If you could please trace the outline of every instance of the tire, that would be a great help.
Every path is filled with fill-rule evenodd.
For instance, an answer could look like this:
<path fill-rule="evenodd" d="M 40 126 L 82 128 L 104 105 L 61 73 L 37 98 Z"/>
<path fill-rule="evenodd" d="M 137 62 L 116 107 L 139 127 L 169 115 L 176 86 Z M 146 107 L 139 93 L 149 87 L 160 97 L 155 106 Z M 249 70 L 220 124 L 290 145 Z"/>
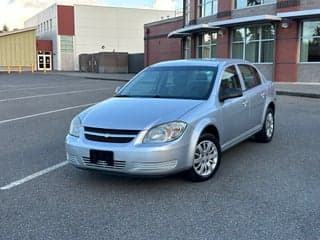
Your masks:
<path fill-rule="evenodd" d="M 274 111 L 270 108 L 268 108 L 264 119 L 264 122 L 262 130 L 255 135 L 255 138 L 258 142 L 267 143 L 271 141 L 273 137 L 274 133 L 275 122 L 274 119 Z"/>
<path fill-rule="evenodd" d="M 217 171 L 219 167 L 221 159 L 221 152 L 220 145 L 218 141 L 214 135 L 207 133 L 203 133 L 200 137 L 197 143 L 195 151 L 191 169 L 186 172 L 186 177 L 190 180 L 196 182 L 206 181 L 212 177 Z"/>

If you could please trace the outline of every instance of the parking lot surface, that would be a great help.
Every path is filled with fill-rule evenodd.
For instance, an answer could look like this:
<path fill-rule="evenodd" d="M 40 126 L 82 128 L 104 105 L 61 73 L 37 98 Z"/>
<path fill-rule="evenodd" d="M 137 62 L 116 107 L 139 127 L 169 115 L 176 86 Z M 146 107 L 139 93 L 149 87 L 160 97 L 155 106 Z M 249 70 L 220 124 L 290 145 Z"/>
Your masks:
<path fill-rule="evenodd" d="M 109 175 L 104 173 L 79 170 L 65 163 L 64 139 L 68 131 L 70 121 L 78 112 L 95 103 L 112 96 L 115 89 L 121 82 L 86 79 L 73 76 L 34 74 L 0 74 L 0 239 L 177 239 L 308 239 L 320 239 L 320 120 L 320 99 L 279 96 L 276 111 L 276 131 L 273 141 L 267 145 L 248 140 L 224 153 L 220 169 L 210 181 L 199 183 L 192 183 L 187 181 L 180 175 L 161 178 L 135 178 Z"/>

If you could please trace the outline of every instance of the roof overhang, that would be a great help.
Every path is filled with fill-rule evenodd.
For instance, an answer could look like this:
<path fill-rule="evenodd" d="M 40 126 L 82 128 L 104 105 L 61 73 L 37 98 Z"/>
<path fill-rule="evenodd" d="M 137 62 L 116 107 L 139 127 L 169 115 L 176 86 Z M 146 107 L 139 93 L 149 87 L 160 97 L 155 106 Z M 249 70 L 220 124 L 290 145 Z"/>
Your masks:
<path fill-rule="evenodd" d="M 168 36 L 168 38 L 180 38 L 184 37 L 189 36 L 194 33 L 207 32 L 212 32 L 217 31 L 221 28 L 219 27 L 214 26 L 210 26 L 207 24 L 198 24 L 196 25 L 186 26 L 186 27 L 178 29 L 169 33 Z"/>
<path fill-rule="evenodd" d="M 272 15 L 256 15 L 258 16 L 254 16 L 238 18 L 223 20 L 219 21 L 211 22 L 208 24 L 209 26 L 218 27 L 226 27 L 239 25 L 248 23 L 252 24 L 253 23 L 261 23 L 268 22 L 281 21 L 282 18 L 278 16 Z"/>
<path fill-rule="evenodd" d="M 38 29 L 35 27 L 29 27 L 27 28 L 14 30 L 12 31 L 4 32 L 0 33 L 1 38 L 3 36 L 4 36 L 16 34 L 30 31 L 35 31 Z"/>
<path fill-rule="evenodd" d="M 277 16 L 283 18 L 300 18 L 311 17 L 320 16 L 320 9 L 312 9 L 314 10 L 309 10 L 293 11 L 281 13 L 278 13 Z"/>

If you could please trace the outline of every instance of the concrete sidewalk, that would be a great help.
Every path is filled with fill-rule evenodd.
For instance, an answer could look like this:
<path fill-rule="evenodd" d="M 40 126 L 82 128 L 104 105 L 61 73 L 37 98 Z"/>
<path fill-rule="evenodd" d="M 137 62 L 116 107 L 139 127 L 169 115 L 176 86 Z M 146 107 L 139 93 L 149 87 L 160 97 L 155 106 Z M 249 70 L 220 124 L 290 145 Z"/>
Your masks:
<path fill-rule="evenodd" d="M 304 83 L 300 82 L 290 83 L 280 82 L 276 82 L 275 85 L 276 90 L 278 95 L 298 96 L 303 97 L 316 98 L 320 98 L 320 83 Z"/>
<path fill-rule="evenodd" d="M 294 96 L 314 98 L 320 98 L 320 82 L 316 83 L 309 83 L 297 82 L 293 83 L 283 82 L 275 82 L 276 91 L 278 95 L 283 95 Z M 121 81 L 126 82 L 130 80 L 136 74 L 118 74 L 96 73 L 73 72 L 58 72 L 49 72 L 46 74 L 57 74 L 69 76 L 73 76 L 82 78 L 91 79 L 104 80 Z"/>

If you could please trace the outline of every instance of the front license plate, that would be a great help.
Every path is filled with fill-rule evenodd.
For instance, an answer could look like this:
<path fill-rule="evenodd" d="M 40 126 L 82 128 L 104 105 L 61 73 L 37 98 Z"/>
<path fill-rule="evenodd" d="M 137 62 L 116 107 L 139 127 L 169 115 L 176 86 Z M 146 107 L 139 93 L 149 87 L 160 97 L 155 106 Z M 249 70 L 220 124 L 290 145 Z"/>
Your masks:
<path fill-rule="evenodd" d="M 90 162 L 95 164 L 99 161 L 107 162 L 105 163 L 109 166 L 114 166 L 114 155 L 112 151 L 106 151 L 94 150 L 90 150 Z"/>

